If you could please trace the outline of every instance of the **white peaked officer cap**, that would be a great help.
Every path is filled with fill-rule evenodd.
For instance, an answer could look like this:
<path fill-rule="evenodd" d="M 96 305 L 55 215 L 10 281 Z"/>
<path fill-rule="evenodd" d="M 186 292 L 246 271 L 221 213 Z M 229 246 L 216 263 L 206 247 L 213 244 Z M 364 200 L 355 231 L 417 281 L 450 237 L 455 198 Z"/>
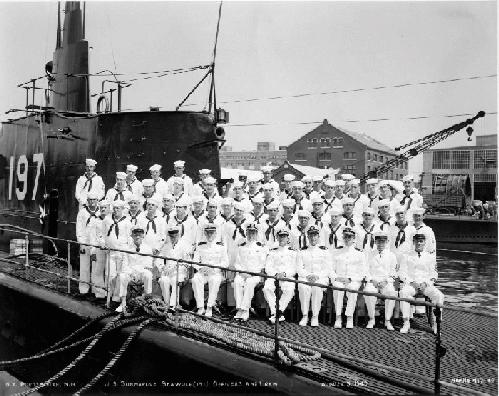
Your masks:
<path fill-rule="evenodd" d="M 96 166 L 97 163 L 98 162 L 92 159 L 86 159 L 85 162 L 86 166 Z"/>
<path fill-rule="evenodd" d="M 307 175 L 306 175 L 302 177 L 301 181 L 304 182 L 312 182 L 313 180 L 311 176 Z"/>
<path fill-rule="evenodd" d="M 416 209 L 412 209 L 412 214 L 415 215 L 423 215 L 425 213 L 425 209 L 423 208 L 414 208 Z"/>
<path fill-rule="evenodd" d="M 337 207 L 334 207 L 330 209 L 329 212 L 330 215 L 334 215 L 336 216 L 341 215 L 343 214 L 343 210 Z"/>
<path fill-rule="evenodd" d="M 180 177 L 173 177 L 172 180 L 174 184 L 178 184 L 183 185 L 184 183 L 184 179 Z"/>
<path fill-rule="evenodd" d="M 351 186 L 359 186 L 360 184 L 360 179 L 355 178 L 351 180 L 350 183 Z"/>
<path fill-rule="evenodd" d="M 318 182 L 323 181 L 323 177 L 321 176 L 316 176 L 318 175 L 314 176 L 312 177 L 314 178 L 312 178 L 314 182 Z"/>
<path fill-rule="evenodd" d="M 154 180 L 152 179 L 143 179 L 142 181 L 142 185 L 145 187 L 149 187 L 154 186 Z"/>
<path fill-rule="evenodd" d="M 195 203 L 204 202 L 204 197 L 200 195 L 195 196 L 191 197 L 192 202 Z"/>
<path fill-rule="evenodd" d="M 365 214 L 375 215 L 374 214 L 374 209 L 370 207 L 365 207 L 367 208 L 364 208 L 362 213 Z"/>
<path fill-rule="evenodd" d="M 367 185 L 374 185 L 378 184 L 379 180 L 378 182 L 378 179 L 370 178 L 372 179 L 368 179 L 366 182 Z"/>
<path fill-rule="evenodd" d="M 128 198 L 128 202 L 140 202 L 140 198 L 135 194 L 133 194 Z"/>
<path fill-rule="evenodd" d="M 262 172 L 270 172 L 272 171 L 272 167 L 270 166 L 263 166 L 260 168 Z"/>
<path fill-rule="evenodd" d="M 117 200 L 112 202 L 112 207 L 115 208 L 121 208 L 119 207 L 124 208 L 125 206 L 125 202 L 122 200 Z"/>
<path fill-rule="evenodd" d="M 323 203 L 323 199 L 321 198 L 319 194 L 311 194 L 311 202 L 312 204 L 321 203 L 321 204 Z"/>
<path fill-rule="evenodd" d="M 170 193 L 167 193 L 163 195 L 163 200 L 175 201 L 175 197 Z"/>
<path fill-rule="evenodd" d="M 237 200 L 234 204 L 234 209 L 238 210 L 245 211 L 247 210 L 246 206 L 241 202 L 237 202 Z"/>
<path fill-rule="evenodd" d="M 257 231 L 258 230 L 258 226 L 256 222 L 251 221 L 246 224 L 246 229 L 249 230 L 253 230 Z"/>
<path fill-rule="evenodd" d="M 200 169 L 199 172 L 200 175 L 209 175 L 211 172 L 211 170 L 209 169 Z"/>
<path fill-rule="evenodd" d="M 127 176 L 125 172 L 116 172 L 116 179 L 121 180 L 122 180 L 126 179 L 126 175 Z"/>
<path fill-rule="evenodd" d="M 342 174 L 341 176 L 344 181 L 349 181 L 354 179 L 354 176 L 351 174 Z"/>
<path fill-rule="evenodd" d="M 378 207 L 390 206 L 390 201 L 387 199 L 383 199 L 378 202 Z"/>
<path fill-rule="evenodd" d="M 290 182 L 294 180 L 295 180 L 295 176 L 292 174 L 285 174 L 283 178 L 285 182 Z"/>
<path fill-rule="evenodd" d="M 264 201 L 262 196 L 260 195 L 262 194 L 258 194 L 256 195 L 250 200 L 254 203 L 258 203 L 263 204 Z"/>
<path fill-rule="evenodd" d="M 379 231 L 374 232 L 374 238 L 377 239 L 388 239 L 388 234 L 387 232 L 382 230 L 377 230 Z"/>
<path fill-rule="evenodd" d="M 175 206 L 178 207 L 188 207 L 190 205 L 190 201 L 187 197 L 183 197 L 183 196 L 176 202 Z"/>
<path fill-rule="evenodd" d="M 138 167 L 132 164 L 128 164 L 130 165 L 127 165 L 126 169 L 127 171 L 136 172 L 138 168 Z"/>
<path fill-rule="evenodd" d="M 297 215 L 299 217 L 305 217 L 310 218 L 311 216 L 310 212 L 306 210 L 298 210 Z"/>
<path fill-rule="evenodd" d="M 301 188 L 299 187 L 303 188 L 304 186 L 303 182 L 299 181 L 293 181 L 291 185 L 293 189 L 294 188 Z"/>
<path fill-rule="evenodd" d="M 330 187 L 334 187 L 335 185 L 335 181 L 330 179 L 328 179 L 324 181 L 324 185 Z"/>
<path fill-rule="evenodd" d="M 174 162 L 174 167 L 184 167 L 185 163 L 186 162 L 182 160 L 178 160 Z"/>
<path fill-rule="evenodd" d="M 345 181 L 343 180 L 336 180 L 335 182 L 335 186 L 345 186 Z"/>
<path fill-rule="evenodd" d="M 296 203 L 293 199 L 287 198 L 289 199 L 284 199 L 282 202 L 282 206 L 285 207 L 293 207 L 297 204 Z M 268 209 L 268 206 L 267 207 Z"/>
<path fill-rule="evenodd" d="M 402 181 L 404 182 L 411 181 L 415 180 L 414 179 L 413 175 L 404 175 Z"/>
<path fill-rule="evenodd" d="M 94 191 L 90 191 L 87 195 L 87 200 L 92 199 L 99 199 L 99 195 L 95 192 Z"/>
<path fill-rule="evenodd" d="M 222 205 L 232 205 L 234 201 L 233 200 L 231 197 L 226 197 L 222 199 L 221 204 Z"/>
<path fill-rule="evenodd" d="M 271 202 L 268 206 L 267 204 L 267 210 L 278 210 L 279 208 L 279 203 L 276 201 Z"/>
<path fill-rule="evenodd" d="M 401 213 L 405 213 L 405 209 L 404 206 L 399 205 L 399 207 L 398 205 L 395 209 L 395 214 Z"/>
<path fill-rule="evenodd" d="M 210 176 L 206 178 L 204 182 L 206 183 L 204 184 L 216 184 L 216 179 Z"/>
<path fill-rule="evenodd" d="M 162 168 L 162 166 L 158 164 L 156 164 L 152 165 L 149 169 L 151 171 L 160 171 Z"/>

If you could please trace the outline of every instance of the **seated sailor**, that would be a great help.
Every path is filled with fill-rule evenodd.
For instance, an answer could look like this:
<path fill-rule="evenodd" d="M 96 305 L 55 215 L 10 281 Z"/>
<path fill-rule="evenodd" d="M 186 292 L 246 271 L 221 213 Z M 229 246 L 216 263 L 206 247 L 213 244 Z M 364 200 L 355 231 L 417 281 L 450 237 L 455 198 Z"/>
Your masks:
<path fill-rule="evenodd" d="M 132 238 L 133 242 L 129 244 L 128 249 L 133 252 L 124 257 L 120 268 L 117 268 L 117 282 L 118 294 L 121 300 L 121 305 L 115 310 L 122 313 L 126 307 L 126 300 L 128 284 L 131 280 L 142 281 L 144 286 L 144 294 L 152 294 L 152 274 L 153 258 L 149 256 L 144 256 L 134 253 L 152 254 L 152 248 L 143 242 L 144 238 L 144 228 L 135 225 L 132 229 Z"/>
<path fill-rule="evenodd" d="M 355 248 L 355 230 L 346 226 L 343 230 L 343 236 L 344 246 L 339 254 L 333 257 L 333 261 L 331 278 L 332 286 L 337 287 L 358 290 L 364 278 L 368 277 L 368 269 L 364 253 Z M 334 328 L 342 328 L 342 319 L 341 315 L 343 308 L 343 298 L 346 291 L 333 290 L 333 299 L 335 307 L 336 319 Z M 353 328 L 353 316 L 356 305 L 358 293 L 346 292 L 347 298 L 347 303 L 345 311 L 347 319 L 346 328 Z"/>
<path fill-rule="evenodd" d="M 215 304 L 218 293 L 223 277 L 222 272 L 220 268 L 215 268 L 198 265 L 193 266 L 197 270 L 192 279 L 192 286 L 198 310 L 197 313 L 201 316 L 204 312 L 207 317 L 212 317 L 212 309 Z M 206 241 L 198 243 L 194 256 L 193 261 L 216 266 L 227 268 L 229 263 L 226 249 L 221 242 L 215 242 L 217 237 L 216 233 L 217 227 L 212 224 L 207 224 L 204 229 Z M 206 307 L 206 312 L 204 307 L 205 301 L 204 286 L 208 282 L 209 292 Z"/>
<path fill-rule="evenodd" d="M 240 244 L 237 250 L 237 254 L 235 262 L 235 269 L 257 273 L 260 273 L 264 268 L 268 250 L 262 243 L 258 241 L 258 226 L 256 222 L 251 222 L 246 225 L 246 241 Z M 244 273 L 236 273 L 234 280 L 234 293 L 237 312 L 234 319 L 240 319 L 247 322 L 249 316 L 249 311 L 254 293 L 255 287 L 260 281 L 262 277 Z"/>
<path fill-rule="evenodd" d="M 279 278 L 293 278 L 296 273 L 296 263 L 297 253 L 289 245 L 289 230 L 285 227 L 276 232 L 278 239 L 278 246 L 270 250 L 266 260 L 265 269 L 266 274 L 272 276 Z M 276 305 L 275 282 L 273 278 L 267 278 L 265 282 L 263 290 L 265 298 L 269 306 L 271 313 L 270 322 L 275 324 L 276 315 L 279 315 L 279 321 L 285 321 L 283 313 L 294 295 L 295 284 L 291 282 L 279 281 L 282 294 L 279 300 L 279 312 L 276 312 Z"/>
<path fill-rule="evenodd" d="M 297 258 L 297 272 L 300 280 L 313 283 L 323 284 L 327 286 L 329 282 L 328 276 L 330 272 L 329 268 L 330 264 L 330 254 L 325 246 L 318 246 L 320 231 L 318 227 L 313 224 L 307 231 L 310 244 L 299 252 Z M 302 314 L 303 316 L 299 324 L 300 326 L 304 326 L 308 325 L 310 304 L 312 312 L 311 327 L 319 327 L 318 318 L 325 288 L 302 284 L 298 284 L 298 288 Z"/>
<path fill-rule="evenodd" d="M 177 284 L 186 281 L 188 275 L 186 263 L 179 263 L 177 275 L 177 261 L 174 259 L 190 259 L 190 255 L 192 247 L 183 240 L 180 240 L 180 226 L 170 226 L 167 232 L 169 240 L 160 251 L 161 256 L 167 257 L 164 262 L 157 260 L 156 265 L 160 273 L 159 283 L 164 301 L 173 310 L 177 305 Z"/>
<path fill-rule="evenodd" d="M 413 237 L 414 250 L 404 256 L 400 264 L 399 277 L 402 283 L 400 293 L 400 298 L 413 298 L 419 292 L 430 298 L 432 303 L 443 304 L 444 300 L 444 296 L 442 292 L 437 289 L 434 284 L 438 277 L 436 266 L 436 256 L 424 250 L 427 238 L 426 234 L 422 232 L 417 232 Z M 410 328 L 410 303 L 401 301 L 400 306 L 402 313 L 404 322 L 403 326 L 400 330 L 401 333 L 407 333 Z M 436 322 L 433 325 L 433 331 L 436 332 Z"/>
<path fill-rule="evenodd" d="M 376 246 L 376 250 L 372 250 L 366 257 L 368 262 L 369 270 L 369 281 L 363 291 L 370 292 L 379 292 L 384 295 L 391 296 L 397 296 L 393 284 L 396 277 L 397 261 L 395 254 L 388 249 L 388 232 L 380 230 L 374 233 L 374 237 Z M 369 317 L 369 321 L 366 328 L 373 328 L 375 324 L 375 307 L 377 296 L 364 296 Z M 385 299 L 385 326 L 390 332 L 394 330 L 391 321 L 395 304 L 395 300 Z"/>

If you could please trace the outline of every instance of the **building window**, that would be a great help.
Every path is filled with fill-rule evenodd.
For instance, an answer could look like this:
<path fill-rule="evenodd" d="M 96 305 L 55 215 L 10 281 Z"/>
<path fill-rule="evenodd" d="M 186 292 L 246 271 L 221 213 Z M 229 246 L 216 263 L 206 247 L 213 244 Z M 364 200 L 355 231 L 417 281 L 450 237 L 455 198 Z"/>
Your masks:
<path fill-rule="evenodd" d="M 367 160 L 371 160 L 371 153 L 369 152 L 367 152 Z"/>
<path fill-rule="evenodd" d="M 389 179 L 393 180 L 394 176 L 394 174 L 392 170 L 390 170 L 389 173 L 390 176 Z"/>
<path fill-rule="evenodd" d="M 374 154 L 374 161 L 378 161 L 378 155 L 376 154 Z"/>
<path fill-rule="evenodd" d="M 433 154 L 433 168 L 436 169 L 450 169 L 450 160 L 451 156 L 449 150 L 444 150 L 446 151 L 434 151 Z"/>
<path fill-rule="evenodd" d="M 379 159 L 380 157 L 380 162 L 383 163 L 384 162 L 383 157 L 383 155 L 380 155 Z"/>
<path fill-rule="evenodd" d="M 349 173 L 352 173 L 352 171 L 356 171 L 356 165 L 344 165 L 343 168 L 344 171 L 349 171 Z"/>
<path fill-rule="evenodd" d="M 327 152 L 321 152 L 323 153 L 319 153 L 318 157 L 319 161 L 331 161 L 331 153 Z"/>
<path fill-rule="evenodd" d="M 344 152 L 344 159 L 356 159 L 356 152 Z"/>
<path fill-rule="evenodd" d="M 296 161 L 306 161 L 305 154 L 303 153 L 295 153 L 294 156 Z"/>
<path fill-rule="evenodd" d="M 474 168 L 497 168 L 497 150 L 477 150 L 474 154 Z"/>

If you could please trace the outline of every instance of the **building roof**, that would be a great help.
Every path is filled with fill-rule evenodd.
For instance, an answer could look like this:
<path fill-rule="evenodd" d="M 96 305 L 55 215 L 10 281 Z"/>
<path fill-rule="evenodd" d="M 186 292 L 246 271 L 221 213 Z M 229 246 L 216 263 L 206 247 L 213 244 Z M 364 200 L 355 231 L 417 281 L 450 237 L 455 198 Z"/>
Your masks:
<path fill-rule="evenodd" d="M 297 170 L 305 175 L 312 176 L 319 176 L 323 177 L 329 175 L 335 175 L 339 173 L 341 169 L 323 169 L 310 166 L 302 165 L 292 163 L 288 164 L 293 167 Z"/>
<path fill-rule="evenodd" d="M 244 175 L 249 176 L 254 174 L 255 175 L 261 175 L 261 171 L 257 170 L 238 169 L 228 168 L 223 168 L 222 166 L 221 171 L 221 179 L 234 179 L 234 180 L 238 179 L 239 175 Z"/>
<path fill-rule="evenodd" d="M 437 151 L 442 151 L 463 150 L 467 150 L 471 151 L 478 150 L 484 150 L 497 149 L 497 145 L 493 144 L 489 145 L 485 145 L 479 146 L 472 145 L 468 146 L 460 146 L 441 148 L 424 150 L 427 151 L 432 151 L 430 152 Z"/>

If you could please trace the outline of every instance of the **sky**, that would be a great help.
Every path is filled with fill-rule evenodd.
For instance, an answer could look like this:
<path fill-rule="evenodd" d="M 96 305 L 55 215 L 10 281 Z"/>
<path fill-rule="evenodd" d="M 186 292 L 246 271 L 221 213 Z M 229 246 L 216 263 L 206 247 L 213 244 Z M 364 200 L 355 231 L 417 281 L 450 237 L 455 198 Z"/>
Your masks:
<path fill-rule="evenodd" d="M 229 1 L 223 3 L 216 59 L 216 101 L 230 113 L 230 123 L 225 127 L 227 144 L 235 150 L 253 150 L 258 141 L 271 141 L 279 145 L 288 145 L 326 119 L 333 125 L 368 135 L 393 148 L 450 126 L 467 118 L 446 116 L 466 113 L 475 114 L 480 110 L 497 113 L 497 2 L 419 2 L 299 2 L 249 2 Z M 86 36 L 90 46 L 90 68 L 93 73 L 105 69 L 126 74 L 123 78 L 137 77 L 136 73 L 166 70 L 209 64 L 212 60 L 219 2 L 97 2 L 91 1 L 86 4 Z M 51 60 L 56 41 L 57 2 L 0 2 L 0 52 L 3 59 L 0 65 L 0 119 L 6 120 L 5 110 L 24 106 L 25 92 L 17 84 L 43 74 L 45 62 Z M 202 69 L 191 73 L 137 81 L 123 92 L 123 109 L 145 110 L 157 105 L 163 110 L 173 110 L 204 75 Z M 209 86 L 207 82 L 202 84 L 186 103 L 185 110 L 202 110 L 207 103 Z M 497 114 L 490 114 L 474 124 L 475 135 L 497 133 Z M 435 147 L 470 145 L 464 130 Z M 422 170 L 422 155 L 409 162 L 409 172 L 418 173 Z M 100 92 L 100 78 L 92 78 L 91 93 Z M 429 84 L 420 83 L 462 78 L 463 80 Z M 421 116 L 430 117 L 423 119 L 409 119 Z M 413 84 L 397 88 L 393 85 Z M 36 99 L 39 104 L 42 98 L 39 94 Z"/>

